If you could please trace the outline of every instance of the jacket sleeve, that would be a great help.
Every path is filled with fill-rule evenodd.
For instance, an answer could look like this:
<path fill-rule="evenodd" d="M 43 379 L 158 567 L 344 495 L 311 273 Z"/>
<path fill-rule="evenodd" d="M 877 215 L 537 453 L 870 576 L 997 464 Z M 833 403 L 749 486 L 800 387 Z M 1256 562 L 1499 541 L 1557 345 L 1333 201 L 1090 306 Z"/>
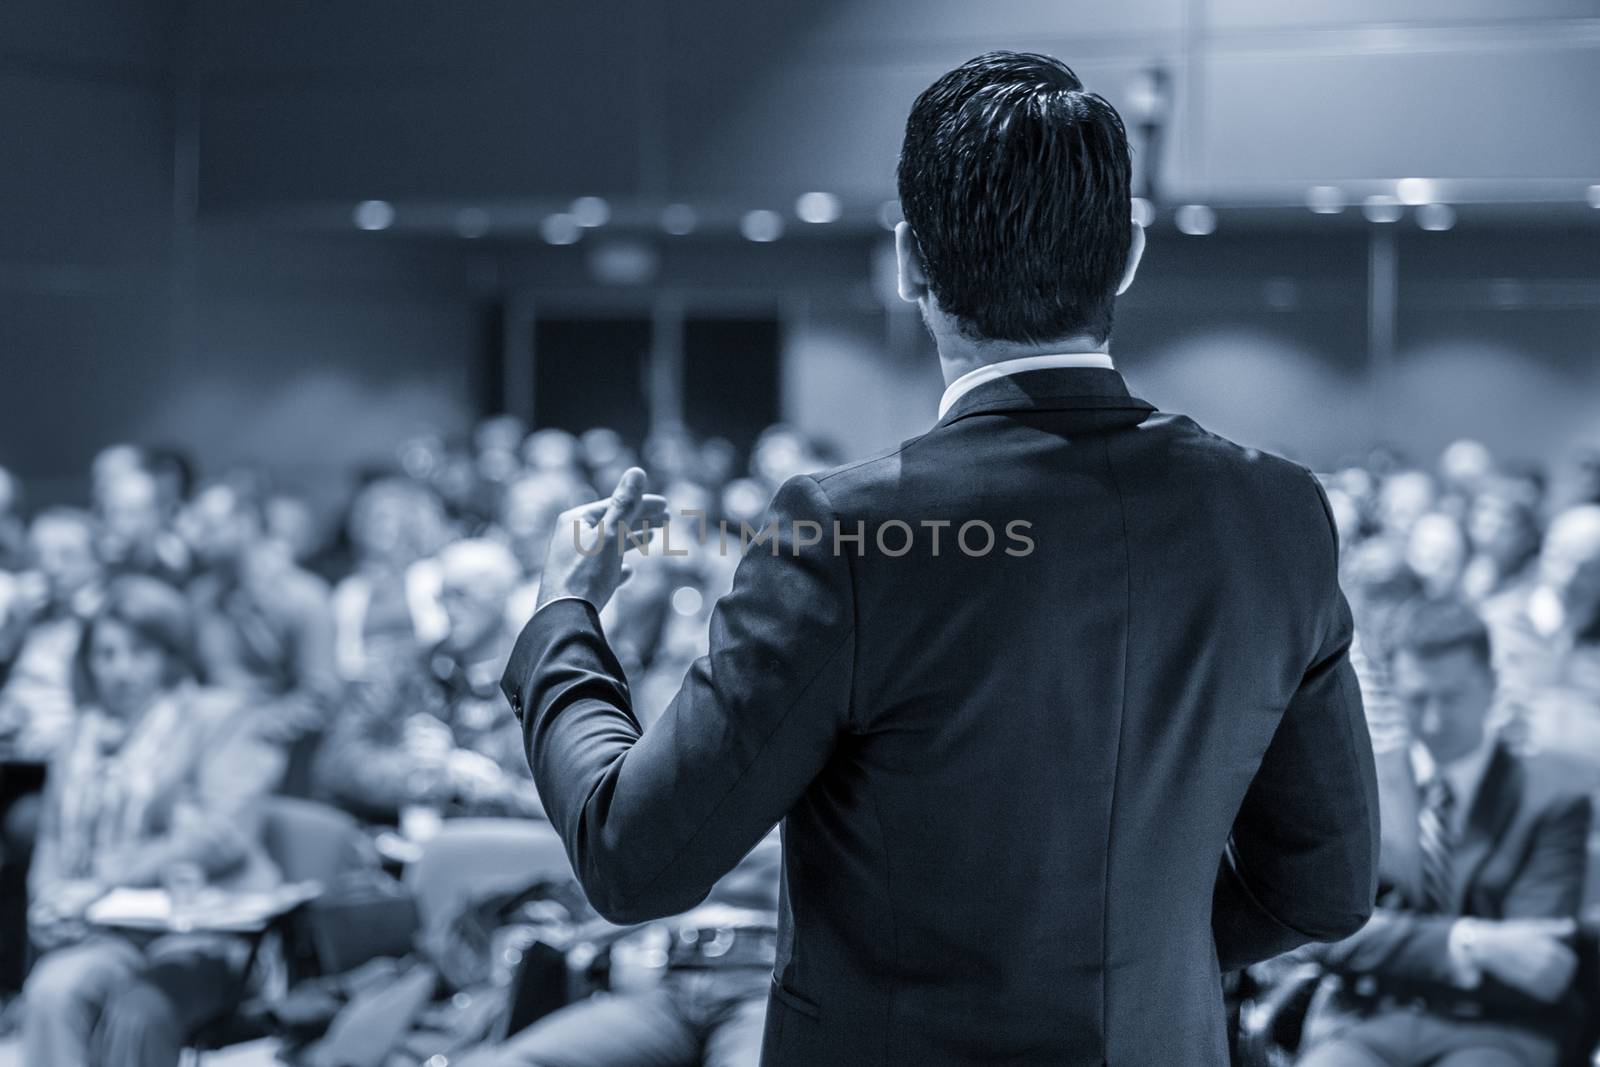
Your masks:
<path fill-rule="evenodd" d="M 1373 912 L 1377 888 L 1379 841 L 1378 797 L 1374 759 L 1360 693 L 1348 656 L 1353 630 L 1350 610 L 1337 582 L 1337 541 L 1329 518 L 1329 537 L 1321 566 L 1327 622 L 1321 649 L 1286 708 L 1237 815 L 1214 890 L 1213 931 L 1221 969 L 1230 971 L 1312 942 L 1338 940 L 1359 930 Z"/>
<path fill-rule="evenodd" d="M 644 731 L 631 708 L 628 685 L 590 604 L 569 598 L 539 609 L 519 637 L 502 685 L 520 719 L 537 790 L 592 903 L 608 920 L 630 924 L 692 908 L 785 815 L 823 768 L 849 723 L 854 653 L 853 593 L 847 560 L 831 551 L 832 510 L 820 485 L 803 475 L 782 486 L 761 531 L 772 536 L 750 543 L 730 591 L 712 615 L 709 654 L 694 662 L 672 704 Z"/>
<path fill-rule="evenodd" d="M 1389 981 L 1422 986 L 1438 986 L 1460 994 L 1449 960 L 1448 937 L 1457 916 L 1425 914 L 1402 908 L 1379 908 L 1369 923 L 1351 937 L 1317 949 L 1315 958 L 1330 970 L 1351 975 L 1370 974 Z M 1505 897 L 1499 919 L 1559 919 L 1578 915 L 1587 862 L 1586 849 L 1590 825 L 1590 802 L 1586 796 L 1574 796 L 1561 799 L 1541 815 L 1531 835 L 1524 860 Z M 1542 1004 L 1487 975 L 1472 994 L 1475 1000 L 1521 1010 L 1542 1010 Z"/>

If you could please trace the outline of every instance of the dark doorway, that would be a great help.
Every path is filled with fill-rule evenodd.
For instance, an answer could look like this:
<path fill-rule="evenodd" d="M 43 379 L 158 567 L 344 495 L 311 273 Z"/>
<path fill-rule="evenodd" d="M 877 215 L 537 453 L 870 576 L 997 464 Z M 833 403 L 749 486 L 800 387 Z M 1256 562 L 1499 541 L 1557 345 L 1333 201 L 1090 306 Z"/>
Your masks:
<path fill-rule="evenodd" d="M 635 445 L 643 439 L 649 428 L 648 375 L 652 328 L 649 317 L 539 317 L 534 327 L 534 425 L 539 428 L 553 427 L 576 433 L 598 426 L 614 429 Z"/>
<path fill-rule="evenodd" d="M 722 436 L 747 451 L 761 431 L 779 419 L 781 326 L 776 316 L 741 317 L 689 315 L 684 322 L 683 413 L 688 429 L 698 437 Z"/>

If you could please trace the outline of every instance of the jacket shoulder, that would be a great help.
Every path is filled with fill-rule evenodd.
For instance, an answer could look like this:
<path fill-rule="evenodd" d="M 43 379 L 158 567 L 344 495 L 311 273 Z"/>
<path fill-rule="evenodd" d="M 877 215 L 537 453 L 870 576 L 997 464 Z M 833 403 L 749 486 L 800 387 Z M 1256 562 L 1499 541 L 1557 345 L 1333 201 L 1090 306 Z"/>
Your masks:
<path fill-rule="evenodd" d="M 1595 770 L 1586 762 L 1560 752 L 1542 752 L 1517 757 L 1521 770 L 1522 787 L 1521 806 L 1526 813 L 1535 817 L 1563 816 L 1587 819 L 1591 818 L 1591 796 L 1597 785 Z"/>
<path fill-rule="evenodd" d="M 907 439 L 892 447 L 880 450 L 871 455 L 808 474 L 812 480 L 832 491 L 885 478 L 898 471 L 900 456 L 908 449 L 925 439 L 926 434 Z"/>
<path fill-rule="evenodd" d="M 1215 464 L 1254 474 L 1258 478 L 1289 483 L 1319 482 L 1309 467 L 1267 450 L 1241 444 L 1205 428 L 1189 416 L 1159 411 L 1133 432 L 1165 434 L 1198 456 L 1204 456 Z"/>

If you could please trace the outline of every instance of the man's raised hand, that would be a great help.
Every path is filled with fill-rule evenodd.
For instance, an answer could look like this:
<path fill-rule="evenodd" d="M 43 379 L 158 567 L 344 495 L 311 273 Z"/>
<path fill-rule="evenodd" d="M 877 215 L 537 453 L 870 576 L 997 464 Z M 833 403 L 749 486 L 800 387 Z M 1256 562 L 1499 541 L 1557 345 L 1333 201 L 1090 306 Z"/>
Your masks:
<path fill-rule="evenodd" d="M 599 612 L 629 573 L 622 559 L 626 551 L 647 544 L 650 530 L 663 526 L 667 520 L 667 500 L 662 496 L 646 493 L 647 481 L 644 471 L 634 466 L 623 474 L 611 496 L 562 512 L 554 530 L 541 576 L 537 608 L 562 597 L 576 597 L 589 602 Z"/>

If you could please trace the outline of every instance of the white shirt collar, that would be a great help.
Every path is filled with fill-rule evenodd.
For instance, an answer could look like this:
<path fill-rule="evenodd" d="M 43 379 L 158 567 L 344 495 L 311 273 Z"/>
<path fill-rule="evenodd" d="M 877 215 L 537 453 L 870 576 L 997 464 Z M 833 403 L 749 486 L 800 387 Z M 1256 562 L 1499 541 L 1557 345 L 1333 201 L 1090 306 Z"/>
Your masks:
<path fill-rule="evenodd" d="M 1486 730 L 1484 739 L 1475 750 L 1441 768 L 1421 742 L 1413 743 L 1410 753 L 1415 780 L 1420 788 L 1432 781 L 1435 775 L 1442 774 L 1449 783 L 1454 799 L 1454 819 L 1458 829 L 1464 826 L 1481 785 L 1496 746 L 1496 738 L 1492 731 Z"/>
<path fill-rule="evenodd" d="M 1062 368 L 1089 368 L 1114 369 L 1111 357 L 1105 353 L 1064 353 L 1023 357 L 980 366 L 962 375 L 948 385 L 942 396 L 939 408 L 939 418 L 943 417 L 960 397 L 980 385 L 992 380 L 1027 371 Z"/>

